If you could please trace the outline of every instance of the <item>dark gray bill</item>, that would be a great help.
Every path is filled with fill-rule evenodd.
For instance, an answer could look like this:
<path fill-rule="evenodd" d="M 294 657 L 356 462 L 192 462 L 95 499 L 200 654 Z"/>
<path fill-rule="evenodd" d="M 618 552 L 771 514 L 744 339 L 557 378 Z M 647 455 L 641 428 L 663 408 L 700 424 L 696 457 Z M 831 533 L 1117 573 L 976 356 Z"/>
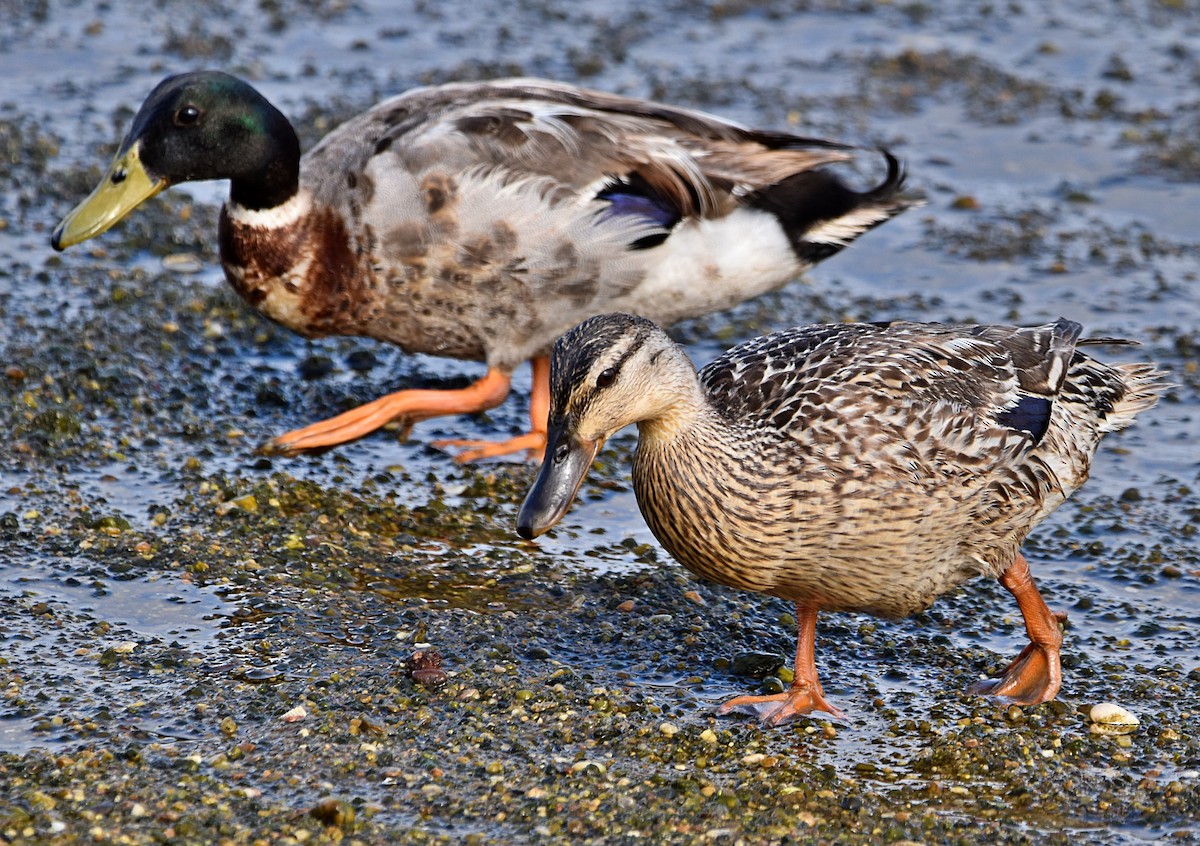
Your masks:
<path fill-rule="evenodd" d="M 567 512 L 603 441 L 589 441 L 558 429 L 549 433 L 546 454 L 542 467 L 518 514 L 517 531 L 523 538 L 532 539 L 552 528 Z"/>

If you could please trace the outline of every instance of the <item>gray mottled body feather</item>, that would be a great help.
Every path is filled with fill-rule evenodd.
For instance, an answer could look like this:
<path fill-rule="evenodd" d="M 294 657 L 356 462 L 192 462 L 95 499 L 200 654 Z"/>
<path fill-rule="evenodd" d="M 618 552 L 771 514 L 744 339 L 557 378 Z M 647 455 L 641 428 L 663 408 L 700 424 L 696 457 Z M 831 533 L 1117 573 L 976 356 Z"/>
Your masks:
<path fill-rule="evenodd" d="M 1153 405 L 1164 386 L 1150 364 L 1106 365 L 1078 351 L 1079 325 L 1068 321 L 1027 329 L 998 326 L 958 327 L 908 323 L 811 326 L 774 334 L 735 347 L 705 367 L 697 379 L 683 352 L 650 323 L 621 315 L 593 319 L 559 341 L 552 367 L 552 430 L 563 414 L 573 415 L 590 439 L 607 426 L 637 421 L 642 435 L 634 461 L 634 487 L 646 521 L 667 550 L 690 570 L 710 580 L 829 608 L 899 616 L 927 607 L 937 596 L 974 575 L 997 576 L 1011 565 L 1025 536 L 1083 482 L 1102 434 L 1126 426 L 1138 412 Z M 620 368 L 629 393 L 618 382 L 610 399 L 590 386 L 599 367 Z M 1013 424 L 1024 402 L 1035 410 L 1027 429 Z M 609 415 L 608 401 L 631 410 Z"/>
<path fill-rule="evenodd" d="M 234 228 L 222 242 L 227 274 L 243 296 L 279 322 L 308 335 L 361 334 L 397 344 L 408 351 L 482 360 L 506 370 L 547 350 L 557 335 L 597 311 L 627 310 L 667 323 L 725 308 L 782 284 L 912 203 L 896 197 L 904 175 L 892 158 L 888 178 L 874 191 L 856 193 L 817 173 L 826 165 L 851 160 L 858 150 L 829 142 L 749 130 L 700 113 L 539 80 L 518 79 L 417 89 L 381 103 L 335 129 L 302 159 L 300 183 L 311 199 L 311 216 L 331 213 L 342 229 L 326 228 L 323 241 L 345 243 L 331 252 L 348 257 L 336 274 L 306 259 L 300 245 L 294 269 L 261 266 L 262 238 L 244 249 Z M 597 196 L 605 185 L 634 177 L 678 208 L 682 217 L 669 233 L 650 219 L 610 212 L 610 204 Z M 636 249 L 634 243 L 669 235 L 662 244 Z M 795 181 L 807 174 L 814 182 L 806 188 Z M 304 221 L 305 232 L 320 228 Z"/>

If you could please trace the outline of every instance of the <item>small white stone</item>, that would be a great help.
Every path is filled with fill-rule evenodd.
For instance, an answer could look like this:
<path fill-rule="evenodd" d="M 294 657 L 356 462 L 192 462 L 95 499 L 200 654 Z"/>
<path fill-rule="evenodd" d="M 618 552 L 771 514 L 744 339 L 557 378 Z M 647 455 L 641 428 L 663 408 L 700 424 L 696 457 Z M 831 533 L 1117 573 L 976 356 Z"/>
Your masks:
<path fill-rule="evenodd" d="M 164 256 L 162 263 L 164 269 L 183 274 L 192 274 L 201 272 L 204 268 L 204 264 L 196 255 L 189 253 L 178 253 Z"/>
<path fill-rule="evenodd" d="M 307 709 L 302 705 L 298 705 L 281 716 L 281 720 L 288 722 L 296 722 L 305 719 L 307 715 Z"/>
<path fill-rule="evenodd" d="M 1092 722 L 1090 729 L 1093 733 L 1107 735 L 1122 735 L 1131 733 L 1137 729 L 1139 721 L 1136 716 L 1124 708 L 1114 703 L 1100 703 L 1092 707 L 1089 715 Z"/>

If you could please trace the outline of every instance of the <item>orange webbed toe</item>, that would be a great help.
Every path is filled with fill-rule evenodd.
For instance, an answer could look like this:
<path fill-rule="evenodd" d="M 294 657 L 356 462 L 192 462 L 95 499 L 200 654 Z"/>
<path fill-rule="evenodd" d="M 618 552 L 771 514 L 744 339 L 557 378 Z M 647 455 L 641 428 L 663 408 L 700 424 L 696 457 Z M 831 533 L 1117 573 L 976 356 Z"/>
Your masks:
<path fill-rule="evenodd" d="M 529 460 L 540 463 L 543 457 L 546 443 L 546 431 L 533 431 L 504 441 L 496 441 L 461 439 L 445 439 L 434 441 L 432 445 L 438 448 L 459 448 L 464 450 L 454 457 L 456 463 L 466 463 L 527 451 Z"/>
<path fill-rule="evenodd" d="M 1018 553 L 1013 564 L 1000 576 L 1000 582 L 1016 599 L 1025 622 L 1030 642 L 999 678 L 977 682 L 967 689 L 970 694 L 995 697 L 1007 702 L 1024 705 L 1031 705 L 1052 700 L 1058 693 L 1062 681 L 1060 655 L 1062 640 L 1060 625 L 1066 622 L 1066 613 L 1050 611 L 1033 582 L 1026 559 Z"/>
<path fill-rule="evenodd" d="M 823 711 L 840 720 L 847 719 L 844 712 L 826 700 L 820 688 L 806 685 L 795 685 L 783 693 L 768 695 L 750 695 L 735 697 L 718 707 L 716 714 L 744 713 L 757 716 L 764 725 L 773 727 L 792 722 L 795 718 L 817 711 Z"/>

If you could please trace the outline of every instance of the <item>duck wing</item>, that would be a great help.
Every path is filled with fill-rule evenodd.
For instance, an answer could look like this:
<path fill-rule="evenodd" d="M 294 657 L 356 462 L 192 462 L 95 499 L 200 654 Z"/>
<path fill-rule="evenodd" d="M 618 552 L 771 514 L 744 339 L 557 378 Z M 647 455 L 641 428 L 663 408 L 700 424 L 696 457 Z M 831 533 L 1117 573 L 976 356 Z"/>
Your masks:
<path fill-rule="evenodd" d="M 750 129 L 702 113 L 536 79 L 515 79 L 424 87 L 385 101 L 334 130 L 302 160 L 301 182 L 357 239 L 350 252 L 367 257 L 387 290 L 380 313 L 365 334 L 405 343 L 407 349 L 482 358 L 505 369 L 547 351 L 555 336 L 592 314 L 615 310 L 637 313 L 666 324 L 725 308 L 777 287 L 911 204 L 897 196 L 905 174 L 896 159 L 880 152 L 888 171 L 880 185 L 862 192 L 850 188 L 825 166 L 852 160 L 860 150 L 834 142 Z M 460 333 L 464 339 L 437 350 L 427 336 L 452 339 Z M 466 330 L 447 326 L 447 313 Z"/>
<path fill-rule="evenodd" d="M 714 404 L 732 417 L 795 435 L 825 427 L 855 429 L 869 421 L 874 426 L 891 419 L 907 428 L 915 421 L 940 416 L 960 427 L 963 413 L 976 420 L 976 429 L 1005 429 L 1024 434 L 1034 444 L 1047 433 L 1052 400 L 1062 391 L 1080 331 L 1079 324 L 1062 319 L 1056 323 L 1030 328 L 999 326 L 952 326 L 899 322 L 880 324 L 843 324 L 803 327 L 753 340 L 726 353 L 701 371 L 701 379 Z"/>
<path fill-rule="evenodd" d="M 391 154 L 407 171 L 419 173 L 436 164 L 458 171 L 479 167 L 506 170 L 522 178 L 536 175 L 553 181 L 560 189 L 590 201 L 608 185 L 620 185 L 623 179 L 640 184 L 685 215 L 718 215 L 728 208 L 732 192 L 748 193 L 779 182 L 796 173 L 852 158 L 855 148 L 830 141 L 749 129 L 700 112 L 537 79 L 515 79 L 419 88 L 380 103 L 332 132 L 308 156 L 325 164 L 333 160 L 361 170 L 369 158 Z"/>

